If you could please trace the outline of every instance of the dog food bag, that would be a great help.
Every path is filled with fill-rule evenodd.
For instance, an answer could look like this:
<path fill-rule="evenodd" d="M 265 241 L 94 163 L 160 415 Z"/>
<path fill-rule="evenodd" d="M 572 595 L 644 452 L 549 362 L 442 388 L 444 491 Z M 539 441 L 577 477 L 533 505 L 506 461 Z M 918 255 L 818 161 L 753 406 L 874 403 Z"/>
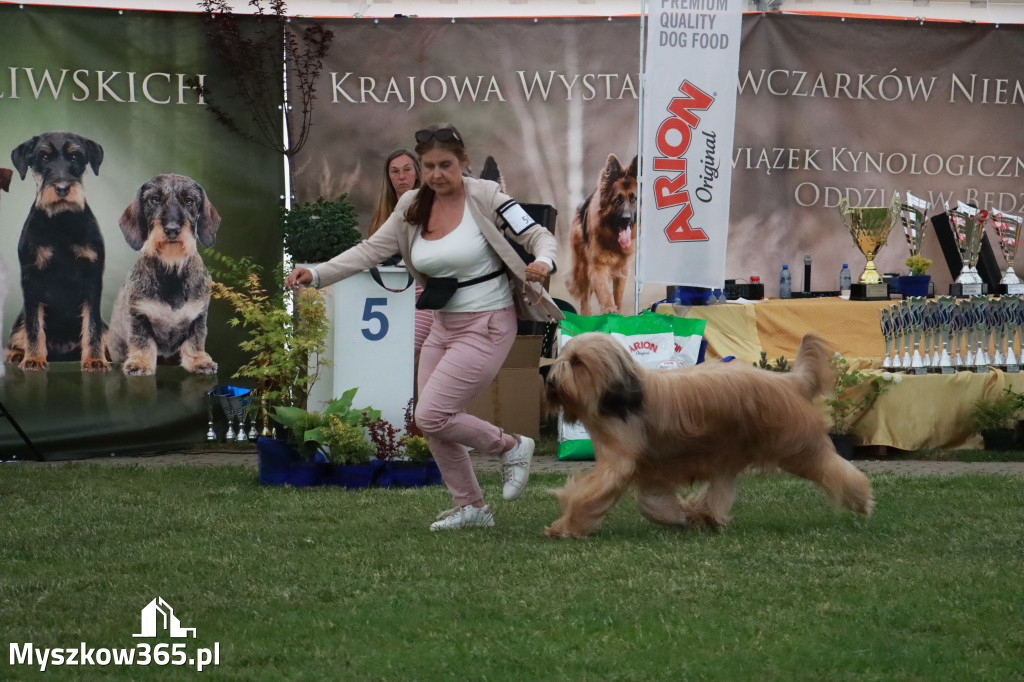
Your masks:
<path fill-rule="evenodd" d="M 591 331 L 608 333 L 625 347 L 641 366 L 650 369 L 673 369 L 696 365 L 706 321 L 652 313 L 629 317 L 616 314 L 596 316 L 584 316 L 566 313 L 559 327 L 559 349 L 576 335 Z M 559 416 L 559 436 L 558 459 L 563 460 L 590 460 L 594 458 L 593 446 L 583 425 L 577 422 L 568 422 Z"/>

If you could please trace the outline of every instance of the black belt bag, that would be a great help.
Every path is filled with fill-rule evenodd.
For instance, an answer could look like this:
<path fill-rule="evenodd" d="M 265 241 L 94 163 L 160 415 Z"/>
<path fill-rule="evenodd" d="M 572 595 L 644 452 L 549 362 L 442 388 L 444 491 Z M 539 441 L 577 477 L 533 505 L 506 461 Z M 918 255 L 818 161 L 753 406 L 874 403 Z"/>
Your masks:
<path fill-rule="evenodd" d="M 428 278 L 422 292 L 418 298 L 416 304 L 417 309 L 437 310 L 445 306 L 459 288 L 478 284 L 495 278 L 503 274 L 503 270 L 496 271 L 476 278 L 461 282 L 455 277 Z"/>

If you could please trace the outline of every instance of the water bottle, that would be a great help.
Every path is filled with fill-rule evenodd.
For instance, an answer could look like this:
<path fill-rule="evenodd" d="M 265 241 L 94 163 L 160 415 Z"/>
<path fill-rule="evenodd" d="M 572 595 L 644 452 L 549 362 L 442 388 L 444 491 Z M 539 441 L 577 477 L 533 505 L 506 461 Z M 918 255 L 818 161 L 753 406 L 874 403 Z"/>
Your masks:
<path fill-rule="evenodd" d="M 791 274 L 787 264 L 782 265 L 782 271 L 780 276 L 779 293 L 779 297 L 783 299 L 790 299 L 792 294 L 791 289 Z"/>
<path fill-rule="evenodd" d="M 844 299 L 849 299 L 851 292 L 851 272 L 848 266 L 848 264 L 844 263 L 839 276 L 840 297 Z"/>

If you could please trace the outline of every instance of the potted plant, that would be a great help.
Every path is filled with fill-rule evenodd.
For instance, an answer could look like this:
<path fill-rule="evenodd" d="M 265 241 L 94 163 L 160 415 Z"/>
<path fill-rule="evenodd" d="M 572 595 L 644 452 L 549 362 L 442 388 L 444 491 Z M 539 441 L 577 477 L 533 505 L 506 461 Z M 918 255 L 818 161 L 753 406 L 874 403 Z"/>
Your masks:
<path fill-rule="evenodd" d="M 385 487 L 392 485 L 411 487 L 440 484 L 442 480 L 439 469 L 433 458 L 426 440 L 415 425 L 413 417 L 413 401 L 409 400 L 405 410 L 403 433 L 384 419 L 368 427 L 371 439 L 377 444 L 377 457 L 384 461 L 384 469 L 378 480 L 378 484 Z"/>
<path fill-rule="evenodd" d="M 909 269 L 910 274 L 899 277 L 900 290 L 904 297 L 915 296 L 927 296 L 930 282 L 930 275 L 926 274 L 928 269 L 932 265 L 932 260 L 924 257 L 917 253 L 914 253 L 904 261 Z"/>
<path fill-rule="evenodd" d="M 831 423 L 829 433 L 838 453 L 848 459 L 852 458 L 856 438 L 850 430 L 854 421 L 864 414 L 888 388 L 892 379 L 887 375 L 874 375 L 851 368 L 845 358 L 837 354 L 831 361 L 836 374 L 835 382 L 831 391 L 825 400 L 829 413 Z"/>
<path fill-rule="evenodd" d="M 328 325 L 322 293 L 314 289 L 287 290 L 283 289 L 283 272 L 279 265 L 268 278 L 261 267 L 245 256 L 237 260 L 207 248 L 203 254 L 214 280 L 211 284 L 212 298 L 226 301 L 236 315 L 227 321 L 230 326 L 245 328 L 248 337 L 238 345 L 249 354 L 249 360 L 238 368 L 234 376 L 249 384 L 256 394 L 249 407 L 256 412 L 257 424 L 261 426 L 261 435 L 257 440 L 257 451 L 260 458 L 261 481 L 280 484 L 281 472 L 287 471 L 289 462 L 303 459 L 283 438 L 273 439 L 271 429 L 274 425 L 269 419 L 271 408 L 306 408 L 310 388 L 327 362 L 322 357 L 325 350 Z"/>
<path fill-rule="evenodd" d="M 372 461 L 377 449 L 368 434 L 367 427 L 381 421 L 380 411 L 371 407 L 357 408 L 351 407 L 358 388 L 353 388 L 344 392 L 340 398 L 332 400 L 322 412 L 310 411 L 294 406 L 275 406 L 271 418 L 286 429 L 291 443 L 301 457 L 328 464 L 323 469 L 323 482 L 327 484 L 343 485 L 350 488 L 369 486 L 380 467 Z"/>
<path fill-rule="evenodd" d="M 298 203 L 283 211 L 281 222 L 285 249 L 294 264 L 312 264 L 327 261 L 358 243 L 362 239 L 358 227 L 358 218 L 355 208 L 343 193 L 338 199 L 332 201 L 318 198 L 316 202 Z"/>
<path fill-rule="evenodd" d="M 1015 423 L 1022 406 L 1021 400 L 1024 396 L 1014 393 L 1012 388 L 1008 387 L 995 396 L 979 398 L 973 402 L 969 416 L 972 428 L 983 437 L 985 450 L 1012 450 L 1016 446 Z"/>

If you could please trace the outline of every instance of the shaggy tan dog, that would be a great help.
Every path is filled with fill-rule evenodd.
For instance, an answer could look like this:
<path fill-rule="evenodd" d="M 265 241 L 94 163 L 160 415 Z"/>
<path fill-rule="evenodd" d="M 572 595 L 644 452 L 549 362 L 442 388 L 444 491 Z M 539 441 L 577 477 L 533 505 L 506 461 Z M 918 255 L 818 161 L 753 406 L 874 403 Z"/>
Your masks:
<path fill-rule="evenodd" d="M 833 384 L 834 373 L 829 362 L 831 353 L 822 340 L 810 334 L 803 338 L 792 373 L 776 373 L 738 363 L 706 365 L 674 370 L 650 370 L 640 367 L 625 349 L 609 335 L 593 332 L 577 335 L 563 349 L 547 375 L 546 390 L 549 405 L 563 408 L 564 419 L 583 422 L 594 444 L 596 463 L 591 473 L 572 475 L 563 488 L 553 491 L 561 502 L 562 514 L 545 532 L 552 537 L 583 537 L 591 534 L 630 484 L 636 482 L 640 514 L 657 523 L 682 526 L 721 526 L 728 523 L 736 491 L 736 477 L 746 469 L 782 469 L 817 483 L 834 503 L 868 516 L 874 505 L 871 486 L 865 475 L 834 451 L 822 417 L 812 400 Z M 689 498 L 681 499 L 676 490 L 699 481 L 705 484 Z"/>

